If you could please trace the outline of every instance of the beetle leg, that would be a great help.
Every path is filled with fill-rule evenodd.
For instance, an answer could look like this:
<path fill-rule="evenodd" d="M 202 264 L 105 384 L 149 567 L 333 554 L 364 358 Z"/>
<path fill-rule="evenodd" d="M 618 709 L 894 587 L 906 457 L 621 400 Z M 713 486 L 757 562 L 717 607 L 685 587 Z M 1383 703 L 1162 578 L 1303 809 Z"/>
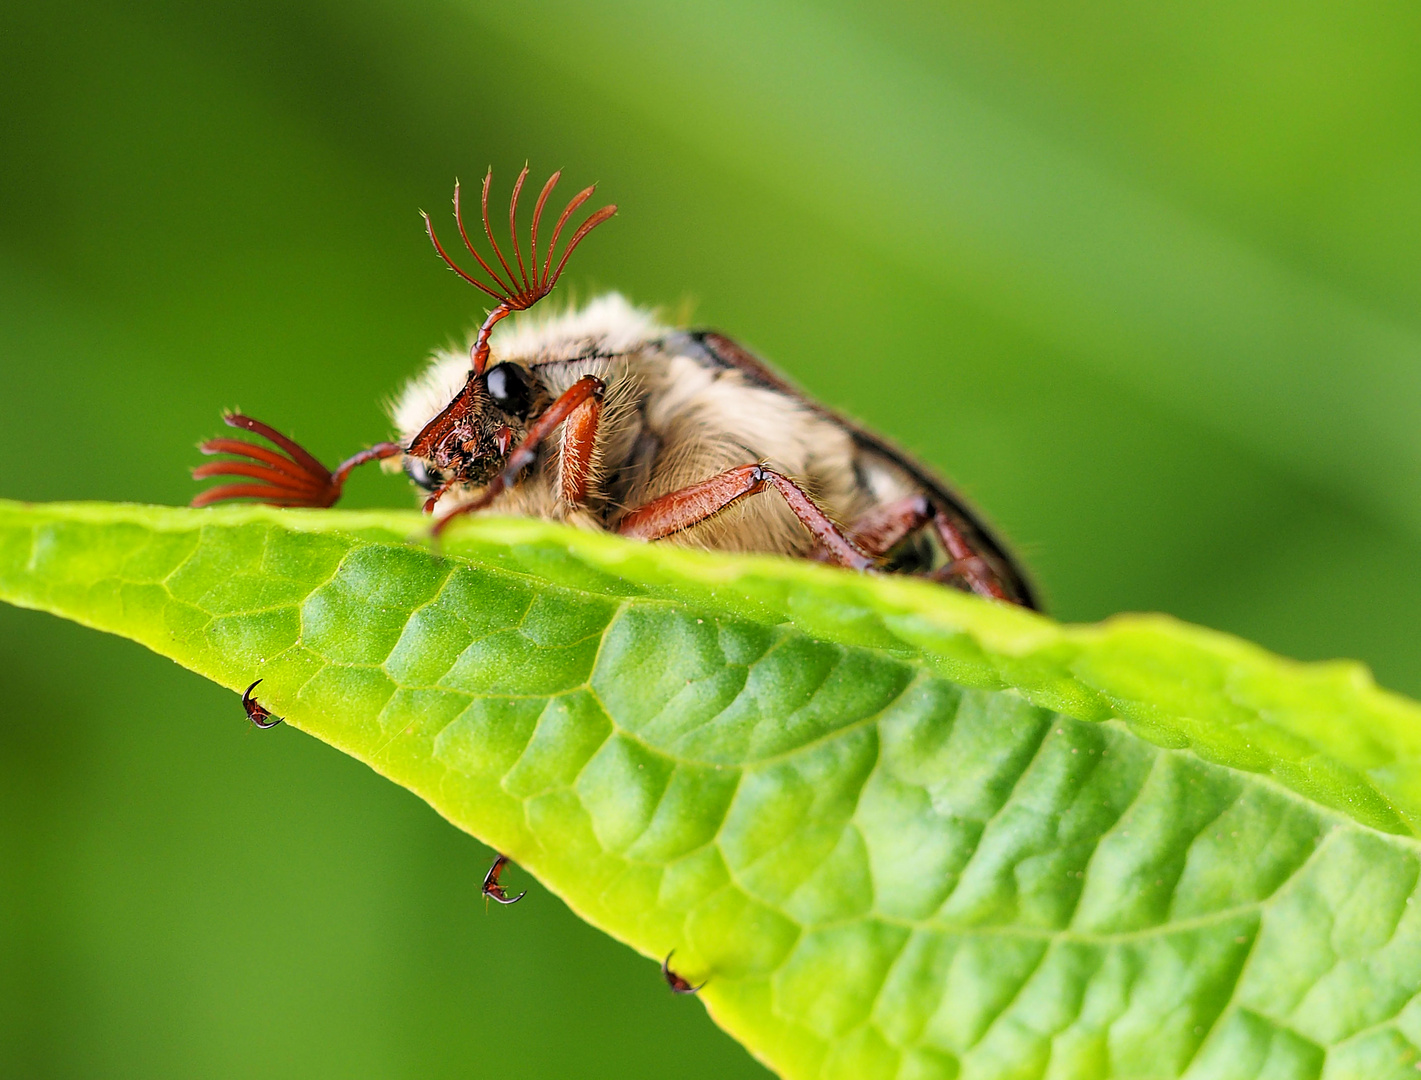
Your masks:
<path fill-rule="evenodd" d="M 264 680 L 258 679 L 247 688 L 242 697 L 242 704 L 249 719 L 257 728 L 265 730 L 277 726 L 283 722 L 283 718 L 274 716 L 267 708 L 256 701 L 252 696 L 252 691 Z"/>
<path fill-rule="evenodd" d="M 440 499 L 448 490 L 458 484 L 457 480 L 451 479 L 438 486 L 423 502 L 422 509 L 423 513 L 432 515 Z"/>
<path fill-rule="evenodd" d="M 660 539 L 701 523 L 743 498 L 773 488 L 824 550 L 828 561 L 855 569 L 869 569 L 875 561 L 857 548 L 795 482 L 764 465 L 750 464 L 728 470 L 704 481 L 661 496 L 632 510 L 622 518 L 617 530 L 621 535 L 646 540 Z"/>
<path fill-rule="evenodd" d="M 593 396 L 586 399 L 571 412 L 564 423 L 560 459 L 560 487 L 562 500 L 575 507 L 584 506 L 592 493 L 593 481 L 593 458 L 602 405 L 601 396 Z"/>
<path fill-rule="evenodd" d="M 1004 600 L 1010 599 L 997 576 L 986 560 L 975 551 L 949 517 L 939 509 L 933 517 L 933 526 L 952 561 L 928 575 L 934 580 L 943 581 L 959 580 L 966 584 L 971 592 L 981 596 Z"/>
<path fill-rule="evenodd" d="M 928 499 L 922 495 L 915 495 L 874 507 L 859 517 L 852 525 L 849 535 L 854 545 L 867 554 L 878 557 L 884 556 L 905 539 L 928 523 L 933 518 L 933 509 Z"/>
<path fill-rule="evenodd" d="M 541 414 L 509 457 L 504 469 L 493 477 L 483 491 L 471 501 L 458 505 L 434 524 L 432 532 L 437 537 L 456 516 L 486 508 L 500 494 L 514 484 L 522 470 L 535 461 L 540 445 L 550 437 L 553 431 L 589 401 L 599 402 L 605 390 L 604 380 L 588 374 L 580 379 Z M 591 415 L 591 430 L 595 434 L 598 407 Z M 580 430 L 586 428 L 587 422 L 583 420 L 573 426 Z M 586 450 L 590 460 L 591 442 L 589 438 Z"/>
<path fill-rule="evenodd" d="M 915 495 L 872 508 L 857 519 L 849 532 L 849 538 L 858 549 L 872 556 L 882 557 L 904 540 L 930 523 L 950 561 L 923 576 L 935 582 L 961 584 L 978 595 L 999 599 L 1010 599 L 990 562 L 975 551 L 958 526 L 946 512 L 936 508 L 926 496 Z M 823 561 L 833 561 L 829 553 L 821 547 L 810 556 Z"/>
<path fill-rule="evenodd" d="M 686 978 L 670 969 L 670 960 L 676 950 L 672 949 L 663 961 L 661 967 L 663 977 L 671 991 L 676 994 L 695 994 L 706 985 L 708 979 L 697 985 L 692 985 Z"/>
<path fill-rule="evenodd" d="M 500 882 L 500 876 L 509 859 L 504 854 L 498 854 L 494 862 L 487 873 L 483 882 L 481 891 L 486 899 L 492 899 L 503 905 L 509 905 L 515 903 L 526 895 L 527 890 L 520 892 L 517 896 L 509 897 L 504 886 Z"/>

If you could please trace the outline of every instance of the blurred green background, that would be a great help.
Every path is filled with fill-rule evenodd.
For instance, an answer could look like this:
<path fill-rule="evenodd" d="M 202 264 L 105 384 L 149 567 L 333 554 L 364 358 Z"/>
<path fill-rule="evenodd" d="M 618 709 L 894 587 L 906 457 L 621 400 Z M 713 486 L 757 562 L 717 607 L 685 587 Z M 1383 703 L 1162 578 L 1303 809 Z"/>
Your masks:
<path fill-rule="evenodd" d="M 0 16 L 0 496 L 186 502 L 196 439 L 218 432 L 221 408 L 239 406 L 299 436 L 329 461 L 388 435 L 381 404 L 432 347 L 464 333 L 483 307 L 431 254 L 415 211 L 445 211 L 454 175 L 473 181 L 492 162 L 501 203 L 518 166 L 567 167 L 566 193 L 594 179 L 623 212 L 580 251 L 565 282 L 582 297 L 607 286 L 723 329 L 766 354 L 822 399 L 857 415 L 936 464 L 989 513 L 1035 571 L 1054 614 L 1073 621 L 1150 608 L 1235 632 L 1297 657 L 1358 656 L 1395 689 L 1421 691 L 1421 7 L 1383 0 L 1127 4 L 1117 0 L 671 3 L 249 2 L 3 5 Z M 293 730 L 253 731 L 232 696 L 132 646 L 33 614 L 1 609 L 0 630 L 0 1075 L 26 1077 L 622 1076 L 747 1077 L 766 1075 L 690 1001 L 669 997 L 652 964 L 592 932 L 539 889 L 517 908 L 486 913 L 477 890 L 489 853 L 406 793 Z M 353 480 L 349 505 L 408 505 L 404 483 L 369 472 Z"/>

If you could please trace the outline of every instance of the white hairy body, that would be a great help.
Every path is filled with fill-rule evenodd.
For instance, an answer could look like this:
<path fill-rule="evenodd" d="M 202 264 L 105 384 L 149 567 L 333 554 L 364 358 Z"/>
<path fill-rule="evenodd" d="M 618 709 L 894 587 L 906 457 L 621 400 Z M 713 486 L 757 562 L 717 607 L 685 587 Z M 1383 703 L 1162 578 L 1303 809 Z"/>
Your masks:
<path fill-rule="evenodd" d="M 834 521 L 848 526 L 873 507 L 924 491 L 893 459 L 863 444 L 852 427 L 782 386 L 767 386 L 752 373 L 717 363 L 686 333 L 661 325 L 650 312 L 635 308 L 619 295 L 610 293 L 579 309 L 552 316 L 528 315 L 500 326 L 493 336 L 490 365 L 514 361 L 534 374 L 554 399 L 589 373 L 605 381 L 606 389 L 591 466 L 591 496 L 581 508 L 563 502 L 561 439 L 553 438 L 515 486 L 497 495 L 487 513 L 552 519 L 591 529 L 614 530 L 625 512 L 737 466 L 761 463 L 796 480 Z M 804 555 L 814 547 L 813 539 L 780 497 L 748 498 L 666 540 L 704 548 Z M 390 411 L 404 446 L 466 386 L 470 363 L 467 349 L 437 351 L 427 369 L 407 384 Z M 435 513 L 442 514 L 478 495 L 482 488 L 458 486 L 444 493 Z"/>
<path fill-rule="evenodd" d="M 482 512 L 547 519 L 635 538 L 722 550 L 810 557 L 855 570 L 913 575 L 991 598 L 1035 607 L 1030 585 L 1009 554 L 970 508 L 933 474 L 871 432 L 810 400 L 736 342 L 714 331 L 672 329 L 613 293 L 558 315 L 529 314 L 552 290 L 578 243 L 616 212 L 609 204 L 575 225 L 556 264 L 557 239 L 594 190 L 586 187 L 568 201 L 539 257 L 539 221 L 561 173 L 553 173 L 536 198 L 526 264 L 516 237 L 518 199 L 528 172 L 525 166 L 515 182 L 508 212 L 516 271 L 494 240 L 487 209 L 491 174 L 485 176 L 481 202 L 483 225 L 502 275 L 474 247 L 464 223 L 456 184 L 453 209 L 461 237 L 485 277 L 467 271 L 446 252 L 426 214 L 426 228 L 437 254 L 458 275 L 497 302 L 465 350 L 440 350 L 391 406 L 400 441 L 371 445 L 330 469 L 280 431 L 248 415 L 227 414 L 225 422 L 272 445 L 220 438 L 201 443 L 202 452 L 224 457 L 194 469 L 194 478 L 231 477 L 194 498 L 195 507 L 233 499 L 255 499 L 277 506 L 330 507 L 339 499 L 351 470 L 373 460 L 401 469 L 426 493 L 435 536 L 463 513 Z"/>

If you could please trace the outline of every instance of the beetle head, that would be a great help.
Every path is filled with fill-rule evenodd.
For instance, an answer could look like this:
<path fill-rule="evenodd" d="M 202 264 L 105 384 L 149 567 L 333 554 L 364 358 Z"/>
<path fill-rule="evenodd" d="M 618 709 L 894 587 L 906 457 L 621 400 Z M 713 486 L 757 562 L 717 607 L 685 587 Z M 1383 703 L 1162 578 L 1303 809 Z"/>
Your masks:
<path fill-rule="evenodd" d="M 495 324 L 510 313 L 527 310 L 551 292 L 576 247 L 595 228 L 615 213 L 616 205 L 605 206 L 589 215 L 573 232 L 559 259 L 556 250 L 562 231 L 571 217 L 593 195 L 595 184 L 577 192 L 557 218 L 541 266 L 538 249 L 539 226 L 548 197 L 561 176 L 556 171 L 544 185 L 534 206 L 527 262 L 518 237 L 516 217 L 519 197 L 529 171 L 526 164 L 515 181 L 509 208 L 509 226 L 516 268 L 507 260 L 493 236 L 488 207 L 491 170 L 483 178 L 481 209 L 483 228 L 503 277 L 476 250 L 463 223 L 458 182 L 454 191 L 454 215 L 463 242 L 492 285 L 466 272 L 450 257 L 439 240 L 428 215 L 422 213 L 430 240 L 441 258 L 459 276 L 499 302 L 482 325 L 471 349 L 470 374 L 460 394 L 422 429 L 406 449 L 405 469 L 416 483 L 435 493 L 450 484 L 483 485 L 499 472 L 532 423 L 552 400 L 545 387 L 529 369 L 510 362 L 489 366 L 489 337 Z"/>
<path fill-rule="evenodd" d="M 551 402 L 551 396 L 540 379 L 531 370 L 515 363 L 501 363 L 470 377 L 458 396 L 415 437 L 406 452 L 405 470 L 417 484 L 431 491 L 450 483 L 472 486 L 485 484 L 504 467 L 513 449 L 524 439 L 530 426 Z"/>

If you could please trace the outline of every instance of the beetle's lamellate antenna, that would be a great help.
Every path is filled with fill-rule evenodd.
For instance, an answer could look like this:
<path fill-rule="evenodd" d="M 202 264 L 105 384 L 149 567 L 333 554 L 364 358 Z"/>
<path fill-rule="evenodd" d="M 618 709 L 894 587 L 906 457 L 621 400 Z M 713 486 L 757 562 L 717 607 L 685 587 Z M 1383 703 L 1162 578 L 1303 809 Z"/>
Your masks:
<path fill-rule="evenodd" d="M 543 263 L 539 266 L 538 235 L 541 218 L 548 197 L 560 178 L 560 170 L 554 173 L 544 185 L 536 202 L 532 218 L 529 263 L 525 264 L 518 237 L 516 217 L 519 198 L 529 170 L 526 164 L 515 181 L 509 208 L 509 225 L 517 270 L 509 263 L 493 236 L 489 215 L 490 169 L 483 180 L 481 206 L 484 231 L 506 280 L 482 257 L 471 241 L 462 218 L 459 185 L 456 181 L 453 203 L 458 229 L 467 249 L 494 284 L 489 284 L 465 271 L 451 258 L 437 237 L 428 214 L 421 212 L 430 238 L 438 254 L 461 278 L 499 302 L 482 326 L 470 354 L 474 375 L 482 374 L 489 356 L 488 340 L 494 325 L 512 311 L 525 311 L 551 292 L 573 252 L 590 231 L 613 215 L 618 207 L 610 204 L 594 212 L 575 229 L 556 264 L 556 250 L 562 231 L 571 217 L 594 193 L 595 185 L 585 188 L 572 198 L 556 221 Z"/>
<path fill-rule="evenodd" d="M 327 508 L 339 499 L 347 476 L 356 466 L 400 454 L 403 448 L 394 443 L 382 443 L 358 453 L 340 464 L 333 472 L 298 444 L 266 424 L 241 414 L 229 413 L 222 418 L 227 425 L 262 437 L 275 445 L 278 451 L 243 440 L 220 438 L 208 440 L 198 447 L 204 454 L 237 456 L 249 461 L 218 460 L 192 469 L 195 480 L 221 476 L 241 477 L 249 481 L 223 484 L 200 493 L 189 505 L 200 507 L 227 500 L 250 498 L 273 506 Z"/>

